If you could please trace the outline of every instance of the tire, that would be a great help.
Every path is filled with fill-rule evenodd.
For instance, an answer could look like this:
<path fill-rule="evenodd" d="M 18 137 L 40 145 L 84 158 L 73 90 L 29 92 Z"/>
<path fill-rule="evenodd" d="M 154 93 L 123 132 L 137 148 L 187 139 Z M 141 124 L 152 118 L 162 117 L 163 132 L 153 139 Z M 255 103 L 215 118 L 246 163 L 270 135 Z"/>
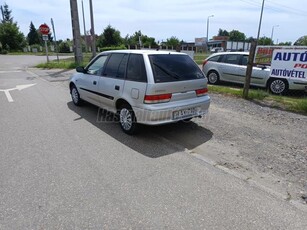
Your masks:
<path fill-rule="evenodd" d="M 210 84 L 214 84 L 212 85 L 217 84 L 218 84 L 220 80 L 219 74 L 215 71 L 210 71 L 207 76 L 208 82 Z"/>
<path fill-rule="evenodd" d="M 138 130 L 138 126 L 135 115 L 130 105 L 126 104 L 122 104 L 124 105 L 121 105 L 119 111 L 118 110 L 119 119 L 119 123 L 121 127 L 121 128 L 126 134 L 131 135 L 136 134 Z"/>
<path fill-rule="evenodd" d="M 79 106 L 80 106 L 82 102 L 82 98 L 81 100 L 80 95 L 75 85 L 72 85 L 71 88 L 71 94 L 72 100 L 74 104 L 74 105 Z"/>
<path fill-rule="evenodd" d="M 268 86 L 271 93 L 276 94 L 283 94 L 287 92 L 288 88 L 288 84 L 286 80 L 282 79 L 274 78 L 275 79 L 271 79 Z"/>

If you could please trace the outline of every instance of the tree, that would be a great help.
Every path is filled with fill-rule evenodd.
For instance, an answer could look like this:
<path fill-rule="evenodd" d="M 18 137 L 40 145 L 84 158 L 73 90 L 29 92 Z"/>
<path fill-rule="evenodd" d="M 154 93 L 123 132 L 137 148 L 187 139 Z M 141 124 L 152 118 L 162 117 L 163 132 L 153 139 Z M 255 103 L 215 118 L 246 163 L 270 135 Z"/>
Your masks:
<path fill-rule="evenodd" d="M 303 36 L 299 38 L 294 44 L 294 45 L 299 46 L 307 46 L 307 36 Z"/>
<path fill-rule="evenodd" d="M 104 30 L 102 34 L 99 37 L 97 42 L 97 46 L 102 47 L 103 47 L 119 46 L 123 44 L 123 40 L 121 36 L 120 35 L 120 31 L 117 30 L 110 25 L 108 25 Z"/>
<path fill-rule="evenodd" d="M 29 45 L 38 44 L 40 44 L 40 38 L 38 33 L 37 30 L 31 20 L 30 26 L 30 30 L 27 36 L 28 42 Z"/>
<path fill-rule="evenodd" d="M 132 35 L 131 36 L 127 35 L 126 36 L 124 39 L 124 44 L 127 45 L 139 45 L 147 47 L 151 46 L 152 47 L 156 47 L 157 45 L 155 38 L 147 36 L 147 35 L 142 34 L 141 30 L 137 31 Z M 141 45 L 140 43 L 141 41 Z"/>
<path fill-rule="evenodd" d="M 3 48 L 9 50 L 19 50 L 23 48 L 26 44 L 24 36 L 19 30 L 19 29 L 16 23 L 3 23 L 1 24 L 0 25 L 0 41 L 2 45 Z"/>
<path fill-rule="evenodd" d="M 9 10 L 8 4 L 7 6 L 6 2 L 2 7 L 1 5 L 2 21 L 0 22 L 5 23 L 13 23 L 13 17 L 11 17 L 11 12 L 13 11 Z"/>
<path fill-rule="evenodd" d="M 1 11 L 3 19 L 1 22 L 0 27 L 0 42 L 2 46 L 3 49 L 10 50 L 19 50 L 23 48 L 26 44 L 25 38 L 24 36 L 19 30 L 17 23 L 13 22 L 13 18 L 11 16 L 11 9 L 10 11 L 7 4 L 3 5 L 5 6 L 1 6 Z"/>
<path fill-rule="evenodd" d="M 272 42 L 271 38 L 266 37 L 264 36 L 265 37 L 260 37 L 258 43 L 258 45 L 272 45 L 273 44 L 273 40 Z"/>
<path fill-rule="evenodd" d="M 180 42 L 178 38 L 174 36 L 172 36 L 172 37 L 167 39 L 166 41 L 166 45 L 169 46 L 171 46 L 175 48 L 176 47 L 181 44 L 180 43 Z"/>
<path fill-rule="evenodd" d="M 287 42 L 281 42 L 277 45 L 284 46 L 291 46 L 292 44 L 293 43 L 289 41 Z"/>
<path fill-rule="evenodd" d="M 220 28 L 218 32 L 218 36 L 229 36 L 229 32 L 227 30 L 223 30 Z"/>
<path fill-rule="evenodd" d="M 229 40 L 232 41 L 245 41 L 246 39 L 246 35 L 243 33 L 237 30 L 232 30 L 229 34 Z"/>

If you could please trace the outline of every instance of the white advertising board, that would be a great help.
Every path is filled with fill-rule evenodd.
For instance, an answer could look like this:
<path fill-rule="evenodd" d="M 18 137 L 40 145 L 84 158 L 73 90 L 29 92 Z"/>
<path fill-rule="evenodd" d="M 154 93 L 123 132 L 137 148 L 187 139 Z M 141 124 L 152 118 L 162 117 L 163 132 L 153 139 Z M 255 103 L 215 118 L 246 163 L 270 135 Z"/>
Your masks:
<path fill-rule="evenodd" d="M 292 79 L 298 79 L 307 81 L 307 51 L 305 50 L 299 50 L 279 49 L 275 49 L 273 52 L 272 58 L 270 75 L 273 77 L 285 78 Z"/>

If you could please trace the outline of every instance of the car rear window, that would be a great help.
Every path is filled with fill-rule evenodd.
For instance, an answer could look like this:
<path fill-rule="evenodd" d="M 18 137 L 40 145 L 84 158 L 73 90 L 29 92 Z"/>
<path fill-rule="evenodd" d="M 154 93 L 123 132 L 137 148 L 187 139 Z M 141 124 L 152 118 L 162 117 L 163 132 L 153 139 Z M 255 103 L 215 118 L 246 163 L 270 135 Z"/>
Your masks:
<path fill-rule="evenodd" d="M 153 55 L 149 55 L 149 57 L 153 71 L 155 83 L 159 83 L 166 82 L 181 81 L 192 80 L 196 79 L 205 78 L 204 74 L 202 72 L 193 60 L 189 56 L 185 55 L 163 54 L 155 54 Z"/>

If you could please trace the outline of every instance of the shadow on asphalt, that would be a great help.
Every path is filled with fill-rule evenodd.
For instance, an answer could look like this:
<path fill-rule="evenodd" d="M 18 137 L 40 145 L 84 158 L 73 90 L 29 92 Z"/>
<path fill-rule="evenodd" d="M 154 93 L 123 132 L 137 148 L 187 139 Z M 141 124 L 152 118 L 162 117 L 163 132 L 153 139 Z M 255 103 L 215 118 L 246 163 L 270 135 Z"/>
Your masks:
<path fill-rule="evenodd" d="M 117 121 L 101 121 L 102 115 L 98 112 L 102 111 L 97 107 L 88 103 L 85 103 L 80 107 L 75 106 L 72 102 L 67 103 L 68 108 L 80 116 L 80 117 L 74 120 L 76 122 L 82 119 L 84 119 L 123 144 L 147 157 L 154 158 L 162 157 L 176 152 L 185 151 L 185 149 L 191 150 L 208 141 L 212 138 L 213 134 L 211 131 L 200 126 L 192 121 L 187 123 L 181 122 L 160 126 L 141 126 L 138 134 L 133 136 L 129 136 L 122 131 Z"/>

